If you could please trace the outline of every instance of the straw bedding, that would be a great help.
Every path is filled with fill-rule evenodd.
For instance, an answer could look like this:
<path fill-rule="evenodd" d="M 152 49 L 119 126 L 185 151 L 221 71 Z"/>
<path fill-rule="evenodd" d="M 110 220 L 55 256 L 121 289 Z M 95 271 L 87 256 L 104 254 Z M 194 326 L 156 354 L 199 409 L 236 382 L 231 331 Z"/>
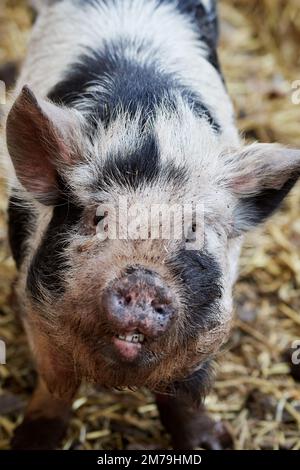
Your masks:
<path fill-rule="evenodd" d="M 295 380 L 286 359 L 286 351 L 300 334 L 300 186 L 299 183 L 282 210 L 264 227 L 249 236 L 242 256 L 240 281 L 236 287 L 236 323 L 230 342 L 220 355 L 217 379 L 214 389 L 205 402 L 213 417 L 226 421 L 233 438 L 235 449 L 300 449 L 300 386 Z M 300 106 L 292 103 L 292 82 L 300 78 L 300 5 L 298 0 L 220 0 L 220 12 L 222 20 L 221 59 L 229 91 L 235 103 L 239 128 L 247 140 L 276 141 L 300 147 Z M 73 407 L 73 419 L 64 445 L 64 449 L 148 449 L 169 447 L 169 439 L 160 425 L 152 395 L 148 391 L 130 392 L 96 392 L 87 386 L 80 390 Z M 11 287 L 16 272 L 7 245 L 5 219 L 6 202 L 3 179 L 0 179 L 0 335 L 8 346 L 7 365 L 0 365 L 0 449 L 7 449 L 14 428 L 21 420 L 24 407 L 32 389 L 35 377 L 25 337 L 14 316 L 10 303 Z M 31 16 L 23 0 L 0 0 L 0 64 L 23 59 L 30 30 Z"/>

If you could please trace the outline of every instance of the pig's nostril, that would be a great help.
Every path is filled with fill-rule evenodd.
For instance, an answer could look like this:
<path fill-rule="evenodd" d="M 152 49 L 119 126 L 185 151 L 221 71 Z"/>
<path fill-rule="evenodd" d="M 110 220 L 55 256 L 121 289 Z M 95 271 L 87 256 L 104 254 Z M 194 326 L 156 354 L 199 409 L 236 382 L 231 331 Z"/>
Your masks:
<path fill-rule="evenodd" d="M 132 302 L 132 296 L 128 294 L 128 295 L 125 296 L 125 304 L 128 305 Z"/>
<path fill-rule="evenodd" d="M 151 302 L 152 307 L 155 311 L 157 313 L 161 315 L 166 313 L 165 310 L 162 305 L 158 304 L 154 301 Z"/>
<path fill-rule="evenodd" d="M 164 313 L 164 311 L 162 307 L 156 307 L 155 309 L 157 313 L 162 314 Z"/>

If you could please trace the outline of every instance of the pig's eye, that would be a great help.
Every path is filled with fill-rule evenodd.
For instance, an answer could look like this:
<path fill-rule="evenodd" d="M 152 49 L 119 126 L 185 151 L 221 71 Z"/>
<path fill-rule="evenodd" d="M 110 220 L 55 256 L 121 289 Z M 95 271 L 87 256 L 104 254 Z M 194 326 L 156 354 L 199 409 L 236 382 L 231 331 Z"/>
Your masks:
<path fill-rule="evenodd" d="M 195 240 L 195 235 L 194 235 L 196 232 L 197 228 L 196 224 L 193 224 L 189 229 L 187 235 L 186 242 L 190 242 Z"/>
<path fill-rule="evenodd" d="M 105 215 L 95 215 L 93 220 L 93 224 L 96 226 L 105 219 L 105 218 L 107 214 L 103 214 Z"/>

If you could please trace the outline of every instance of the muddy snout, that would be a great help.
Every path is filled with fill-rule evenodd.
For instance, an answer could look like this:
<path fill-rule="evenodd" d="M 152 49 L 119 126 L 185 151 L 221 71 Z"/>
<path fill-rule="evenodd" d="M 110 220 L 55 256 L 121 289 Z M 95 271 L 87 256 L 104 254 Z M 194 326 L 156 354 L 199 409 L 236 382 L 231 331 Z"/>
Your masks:
<path fill-rule="evenodd" d="M 141 335 L 147 337 L 155 337 L 160 335 L 167 331 L 176 313 L 175 301 L 170 288 L 165 285 L 163 281 L 157 274 L 139 269 L 130 269 L 128 274 L 112 283 L 105 291 L 102 298 L 102 308 L 110 323 L 114 326 L 117 334 L 123 334 L 125 338 L 127 333 L 135 333 L 137 342 Z"/>

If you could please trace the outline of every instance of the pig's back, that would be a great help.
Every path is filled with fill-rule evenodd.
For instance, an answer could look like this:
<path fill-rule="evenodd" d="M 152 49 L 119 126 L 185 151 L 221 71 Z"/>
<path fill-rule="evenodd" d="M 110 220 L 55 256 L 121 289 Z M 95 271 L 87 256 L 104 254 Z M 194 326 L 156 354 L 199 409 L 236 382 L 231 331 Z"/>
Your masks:
<path fill-rule="evenodd" d="M 76 106 L 80 111 L 97 113 L 101 119 L 106 119 L 111 110 L 119 105 L 125 109 L 133 104 L 132 112 L 142 107 L 147 112 L 175 91 L 179 91 L 194 109 L 208 120 L 216 130 L 225 123 L 224 133 L 235 134 L 232 108 L 218 66 L 216 49 L 217 43 L 217 26 L 215 0 L 118 0 L 111 2 L 100 0 L 87 1 L 75 0 L 63 0 L 42 8 L 34 29 L 27 59 L 18 82 L 17 91 L 26 83 L 41 95 L 68 106 Z"/>

